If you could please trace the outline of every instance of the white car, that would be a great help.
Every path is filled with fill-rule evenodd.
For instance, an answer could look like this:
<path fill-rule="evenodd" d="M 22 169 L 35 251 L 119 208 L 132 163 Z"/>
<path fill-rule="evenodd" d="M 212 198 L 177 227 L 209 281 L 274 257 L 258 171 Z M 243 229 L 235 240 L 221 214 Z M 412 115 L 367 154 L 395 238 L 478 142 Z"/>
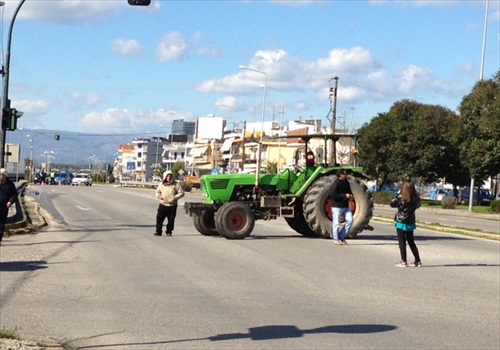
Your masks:
<path fill-rule="evenodd" d="M 75 175 L 76 176 L 72 179 L 71 184 L 72 186 L 79 185 L 92 186 L 92 178 L 90 174 L 84 173 L 79 173 Z"/>

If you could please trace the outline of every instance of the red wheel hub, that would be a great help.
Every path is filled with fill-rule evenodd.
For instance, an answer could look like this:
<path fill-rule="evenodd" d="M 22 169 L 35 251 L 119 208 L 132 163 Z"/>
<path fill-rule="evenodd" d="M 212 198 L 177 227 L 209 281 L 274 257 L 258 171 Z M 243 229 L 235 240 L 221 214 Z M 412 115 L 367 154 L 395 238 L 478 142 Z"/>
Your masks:
<path fill-rule="evenodd" d="M 232 230 L 237 231 L 242 230 L 245 226 L 247 222 L 247 219 L 243 212 L 234 212 L 229 215 L 228 220 L 228 225 Z"/>

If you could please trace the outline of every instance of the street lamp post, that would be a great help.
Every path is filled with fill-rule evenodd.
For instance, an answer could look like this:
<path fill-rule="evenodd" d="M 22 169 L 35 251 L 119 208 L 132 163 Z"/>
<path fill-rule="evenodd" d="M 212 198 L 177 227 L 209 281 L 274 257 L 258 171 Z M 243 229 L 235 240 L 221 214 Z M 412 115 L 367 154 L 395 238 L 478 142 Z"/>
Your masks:
<path fill-rule="evenodd" d="M 485 10 L 485 15 L 483 35 L 482 52 L 481 60 L 480 75 L 480 81 L 483 81 L 484 73 L 484 68 L 485 54 L 486 44 L 487 28 L 488 16 L 489 0 L 486 1 Z M 470 187 L 469 202 L 468 211 L 472 213 L 473 207 L 474 184 L 474 178 L 475 177 L 471 176 Z M 478 192 L 480 192 L 479 189 Z"/>
<path fill-rule="evenodd" d="M 13 15 L 10 25 L 7 44 L 7 48 L 4 67 L 2 67 L 3 85 L 3 91 L 1 105 L 2 103 L 2 122 L 3 120 L 3 112 L 6 108 L 10 108 L 8 101 L 9 75 L 10 77 L 10 57 L 11 43 L 13 28 L 14 23 L 18 13 L 22 6 L 26 0 L 21 0 L 16 9 Z M 6 130 L 3 122 L 0 134 L 0 167 L 4 169 L 5 163 L 5 150 Z"/>
<path fill-rule="evenodd" d="M 257 161 L 256 168 L 256 174 L 255 187 L 257 188 L 259 185 L 260 174 L 261 162 L 261 158 L 263 138 L 264 126 L 265 108 L 266 100 L 267 78 L 267 73 L 262 71 L 251 68 L 244 66 L 240 66 L 240 69 L 247 70 L 259 73 L 264 75 L 265 79 L 263 91 L 262 115 L 261 118 L 261 132 L 258 147 Z"/>
<path fill-rule="evenodd" d="M 34 149 L 34 140 L 35 136 L 40 135 L 54 135 L 55 139 L 55 140 L 59 140 L 60 134 L 55 134 L 43 132 L 39 132 L 41 133 L 35 133 L 31 135 L 30 144 L 30 173 L 31 179 L 29 180 L 33 180 L 35 176 L 35 172 Z"/>

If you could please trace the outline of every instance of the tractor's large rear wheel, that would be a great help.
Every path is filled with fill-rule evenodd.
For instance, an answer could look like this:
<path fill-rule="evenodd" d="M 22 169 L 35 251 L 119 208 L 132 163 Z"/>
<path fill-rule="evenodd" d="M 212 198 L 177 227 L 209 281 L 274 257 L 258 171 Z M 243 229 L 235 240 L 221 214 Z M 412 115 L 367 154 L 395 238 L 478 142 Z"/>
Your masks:
<path fill-rule="evenodd" d="M 313 231 L 322 238 L 332 239 L 332 222 L 331 201 L 330 196 L 333 184 L 336 179 L 336 175 L 329 175 L 321 178 L 314 182 L 305 194 L 303 207 L 305 219 Z M 348 236 L 352 239 L 367 226 L 373 214 L 373 201 L 371 195 L 366 186 L 362 184 L 360 180 L 350 175 L 348 178 L 354 198 L 355 207 L 353 208 L 353 224 Z"/>
<path fill-rule="evenodd" d="M 198 232 L 199 232 L 203 235 L 208 236 L 218 236 L 219 234 L 215 226 L 215 221 L 214 217 L 215 213 L 213 209 L 207 209 L 202 212 L 202 215 L 193 217 L 193 221 L 194 225 Z"/>
<path fill-rule="evenodd" d="M 307 237 L 318 238 L 318 234 L 310 228 L 304 216 L 303 210 L 302 203 L 298 203 L 295 207 L 295 216 L 292 218 L 285 217 L 285 220 L 292 229 L 301 234 Z"/>
<path fill-rule="evenodd" d="M 254 214 L 248 205 L 240 202 L 228 202 L 221 207 L 216 213 L 215 218 L 215 226 L 220 235 L 228 239 L 243 239 L 249 236 L 253 230 L 255 223 Z"/>

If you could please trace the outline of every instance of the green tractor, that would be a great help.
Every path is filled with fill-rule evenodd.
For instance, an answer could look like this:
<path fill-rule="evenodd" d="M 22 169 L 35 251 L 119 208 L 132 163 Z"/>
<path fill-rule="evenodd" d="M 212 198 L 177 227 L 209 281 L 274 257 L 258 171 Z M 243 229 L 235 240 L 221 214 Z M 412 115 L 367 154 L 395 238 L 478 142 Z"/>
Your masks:
<path fill-rule="evenodd" d="M 339 169 L 345 169 L 349 172 L 348 179 L 354 196 L 353 215 L 353 224 L 348 237 L 353 238 L 365 229 L 372 229 L 369 222 L 372 217 L 374 205 L 371 194 L 361 180 L 366 178 L 361 167 L 327 166 L 326 162 L 322 165 L 316 165 L 306 161 L 306 166 L 287 169 L 278 174 L 255 174 L 228 174 L 206 175 L 201 177 L 201 187 L 204 194 L 204 202 L 189 202 L 184 204 L 186 215 L 193 217 L 194 226 L 202 235 L 211 236 L 219 235 L 229 239 L 244 239 L 252 233 L 256 220 L 272 220 L 282 216 L 290 227 L 298 233 L 308 237 L 332 239 L 332 215 L 330 197 L 331 189 Z M 314 137 L 325 139 L 325 145 L 329 139 L 335 142 L 341 137 L 355 135 L 302 135 L 294 137 L 305 140 L 306 154 L 309 140 Z"/>

